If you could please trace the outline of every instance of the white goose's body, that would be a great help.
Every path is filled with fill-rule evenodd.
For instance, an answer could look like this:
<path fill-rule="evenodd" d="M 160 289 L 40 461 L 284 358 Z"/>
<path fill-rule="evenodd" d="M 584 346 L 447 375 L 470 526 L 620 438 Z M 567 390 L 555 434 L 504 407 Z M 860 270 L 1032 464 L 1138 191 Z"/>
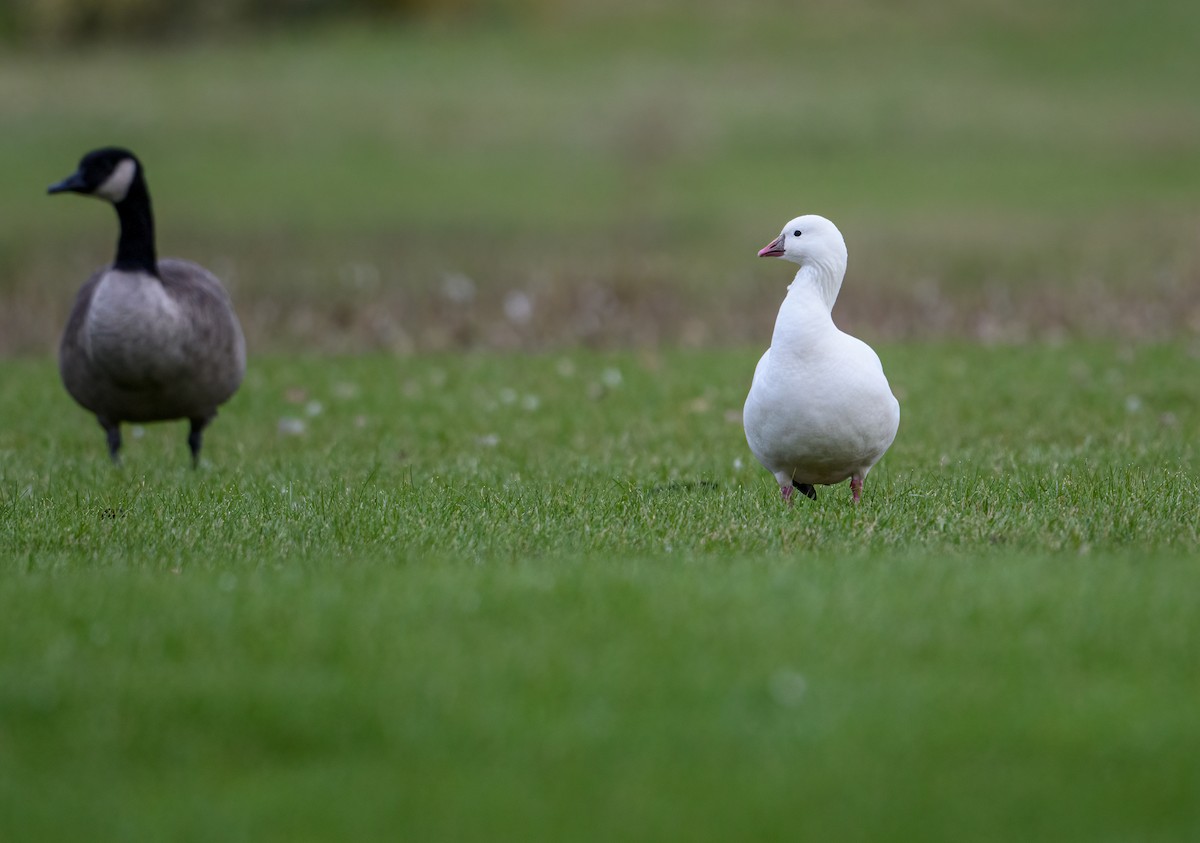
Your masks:
<path fill-rule="evenodd" d="M 850 478 L 854 500 L 858 500 L 863 479 L 891 445 L 899 427 L 899 409 L 876 353 L 865 343 L 837 329 L 830 314 L 845 271 L 846 255 L 841 235 L 829 220 L 811 215 L 794 219 L 779 237 L 759 254 L 785 257 L 801 264 L 777 317 L 771 345 L 757 365 L 743 412 L 745 432 L 751 452 L 776 479 L 786 500 L 790 500 L 793 487 L 814 498 L 814 485 L 832 485 Z"/>

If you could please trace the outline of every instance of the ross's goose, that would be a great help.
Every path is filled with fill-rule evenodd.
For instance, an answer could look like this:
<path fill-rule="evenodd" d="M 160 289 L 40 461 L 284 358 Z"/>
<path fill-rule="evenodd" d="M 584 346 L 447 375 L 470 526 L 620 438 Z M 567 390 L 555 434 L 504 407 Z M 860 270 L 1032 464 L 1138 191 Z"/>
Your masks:
<path fill-rule="evenodd" d="M 864 478 L 893 442 L 899 426 L 899 408 L 876 354 L 867 344 L 837 329 L 830 315 L 847 267 L 847 252 L 843 236 L 833 223 L 819 215 L 804 215 L 789 222 L 778 237 L 760 251 L 759 257 L 781 257 L 800 265 L 778 313 L 770 346 L 757 364 L 743 414 L 746 437 L 752 453 L 777 480 L 784 500 L 790 503 L 794 489 L 815 500 L 815 485 L 833 485 L 849 478 L 853 502 L 859 502 Z"/>

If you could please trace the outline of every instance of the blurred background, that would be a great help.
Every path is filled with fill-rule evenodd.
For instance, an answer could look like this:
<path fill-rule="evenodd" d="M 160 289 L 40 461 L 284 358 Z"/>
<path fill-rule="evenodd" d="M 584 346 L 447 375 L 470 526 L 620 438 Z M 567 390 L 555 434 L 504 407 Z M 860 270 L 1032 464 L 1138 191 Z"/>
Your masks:
<path fill-rule="evenodd" d="M 0 24 L 0 354 L 52 354 L 74 292 L 91 271 L 112 257 L 117 228 L 113 212 L 93 202 L 44 195 L 93 146 L 127 145 L 143 159 L 156 210 L 160 255 L 196 259 L 223 276 L 238 305 L 253 353 L 648 345 L 765 345 L 792 269 L 754 256 L 793 215 L 817 211 L 835 220 L 849 241 L 850 269 L 835 315 L 841 326 L 872 341 L 949 338 L 994 342 L 1096 337 L 1157 338 L 1200 335 L 1200 5 L 1194 2 L 867 0 L 608 0 L 5 0 Z"/>

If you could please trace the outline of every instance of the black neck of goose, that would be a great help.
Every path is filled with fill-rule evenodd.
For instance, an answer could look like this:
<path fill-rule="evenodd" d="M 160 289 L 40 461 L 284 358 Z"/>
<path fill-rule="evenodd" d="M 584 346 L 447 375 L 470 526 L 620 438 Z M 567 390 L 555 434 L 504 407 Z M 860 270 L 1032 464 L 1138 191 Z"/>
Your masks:
<path fill-rule="evenodd" d="M 120 232 L 113 269 L 129 271 L 143 271 L 158 276 L 155 242 L 154 223 L 149 194 L 140 170 L 131 183 L 125 197 L 120 202 L 114 203 L 120 221 Z"/>

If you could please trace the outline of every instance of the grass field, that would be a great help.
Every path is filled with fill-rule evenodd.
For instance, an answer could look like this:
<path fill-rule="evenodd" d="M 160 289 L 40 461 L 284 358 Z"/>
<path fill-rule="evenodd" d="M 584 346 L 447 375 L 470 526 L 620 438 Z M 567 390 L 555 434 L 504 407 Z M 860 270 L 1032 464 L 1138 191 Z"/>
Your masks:
<path fill-rule="evenodd" d="M 142 154 L 159 214 L 160 253 L 191 257 L 217 269 L 233 288 L 254 347 L 339 351 L 685 343 L 701 346 L 758 343 L 784 280 L 755 263 L 754 253 L 797 213 L 820 211 L 843 227 L 851 250 L 850 279 L 841 306 L 847 319 L 893 338 L 957 337 L 1018 340 L 1066 335 L 1168 337 L 1200 327 L 1200 262 L 1194 244 L 1200 221 L 1200 106 L 1192 81 L 1200 76 L 1200 6 L 1179 0 L 1143 9 L 1112 2 L 1038 4 L 837 2 L 806 4 L 802 16 L 785 3 L 768 0 L 725 10 L 718 3 L 662 4 L 649 14 L 618 3 L 592 21 L 492 26 L 353 27 L 137 49 L 124 45 L 0 55 L 0 167 L 13 176 L 0 201 L 0 297 L 16 306 L 0 311 L 0 353 L 49 351 L 69 298 L 88 271 L 111 257 L 115 226 L 108 210 L 43 192 L 93 146 L 121 142 Z M 515 292 L 534 301 L 530 320 L 515 328 L 503 318 L 503 300 Z M 447 278 L 471 279 L 471 300 L 447 299 Z"/>
<path fill-rule="evenodd" d="M 490 3 L 491 16 L 233 35 L 165 45 L 119 43 L 0 51 L 0 369 L 0 840 L 447 840 L 1182 841 L 1200 838 L 1200 613 L 1200 390 L 1200 163 L 1199 4 L 918 2 L 696 3 Z M 128 144 L 144 158 L 157 212 L 160 253 L 201 260 L 228 281 L 250 340 L 247 382 L 208 431 L 201 470 L 191 471 L 181 424 L 127 430 L 123 467 L 109 465 L 100 428 L 62 392 L 51 354 L 75 288 L 111 255 L 116 223 L 100 204 L 43 195 L 89 147 Z M 834 316 L 878 348 L 903 409 L 900 435 L 853 508 L 845 485 L 788 509 L 743 442 L 739 407 L 791 272 L 753 254 L 803 210 L 833 217 L 850 243 L 850 273 Z"/>
<path fill-rule="evenodd" d="M 210 433 L 201 471 L 189 470 L 182 425 L 154 426 L 128 441 L 124 468 L 108 466 L 100 430 L 61 393 L 48 362 L 11 362 L 0 390 L 0 543 L 5 549 L 0 589 L 0 828 L 5 839 L 315 840 L 394 836 L 411 839 L 1185 840 L 1200 829 L 1196 649 L 1200 643 L 1198 529 L 1196 347 L 1100 345 L 988 349 L 938 343 L 881 349 L 905 408 L 900 437 L 854 509 L 845 484 L 787 511 L 771 478 L 748 457 L 736 415 L 756 355 L 733 351 L 264 359 Z"/>

